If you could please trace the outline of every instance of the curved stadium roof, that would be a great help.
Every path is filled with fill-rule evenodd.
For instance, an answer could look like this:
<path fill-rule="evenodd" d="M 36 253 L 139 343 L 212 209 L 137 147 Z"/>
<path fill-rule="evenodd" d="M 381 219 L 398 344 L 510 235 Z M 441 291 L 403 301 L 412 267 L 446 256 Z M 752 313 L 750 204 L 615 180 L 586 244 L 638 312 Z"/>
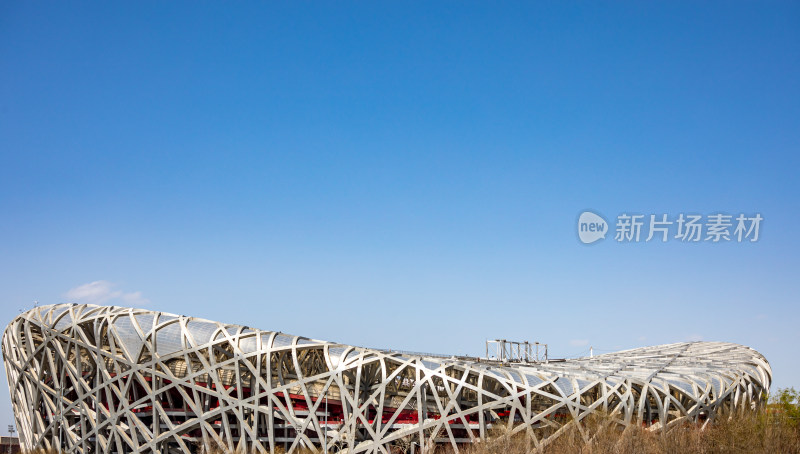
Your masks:
<path fill-rule="evenodd" d="M 750 347 L 720 342 L 693 342 L 647 347 L 561 362 L 503 363 L 475 358 L 428 356 L 344 345 L 274 332 L 140 309 L 66 304 L 34 308 L 13 320 L 3 335 L 2 350 L 23 448 L 61 448 L 68 452 L 196 452 L 203 446 L 271 452 L 308 448 L 355 453 L 369 451 L 389 453 L 392 445 L 427 447 L 439 443 L 457 448 L 488 436 L 493 427 L 530 437 L 532 445 L 540 446 L 590 415 L 602 412 L 622 426 L 640 422 L 656 430 L 668 430 L 687 421 L 705 421 L 724 409 L 757 404 L 771 382 L 771 369 L 765 358 Z"/>

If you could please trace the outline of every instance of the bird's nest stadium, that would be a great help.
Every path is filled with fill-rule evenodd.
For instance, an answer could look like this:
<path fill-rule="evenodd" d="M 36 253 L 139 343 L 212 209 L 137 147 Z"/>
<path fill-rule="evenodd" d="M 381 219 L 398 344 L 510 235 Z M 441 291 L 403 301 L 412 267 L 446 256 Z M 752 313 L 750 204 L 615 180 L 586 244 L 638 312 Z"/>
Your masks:
<path fill-rule="evenodd" d="M 532 447 L 542 446 L 571 427 L 581 428 L 585 419 L 599 413 L 621 427 L 637 423 L 662 432 L 687 424 L 705 424 L 722 411 L 759 406 L 771 381 L 771 368 L 763 356 L 751 348 L 730 343 L 694 342 L 647 347 L 573 360 L 508 362 L 476 358 L 438 356 L 356 347 L 275 332 L 140 309 L 66 304 L 33 308 L 14 319 L 3 334 L 2 349 L 16 419 L 24 450 L 47 449 L 87 453 L 198 452 L 210 448 L 226 451 L 265 452 L 328 451 L 354 453 L 431 452 L 436 449 L 458 451 L 499 431 L 529 438 Z"/>

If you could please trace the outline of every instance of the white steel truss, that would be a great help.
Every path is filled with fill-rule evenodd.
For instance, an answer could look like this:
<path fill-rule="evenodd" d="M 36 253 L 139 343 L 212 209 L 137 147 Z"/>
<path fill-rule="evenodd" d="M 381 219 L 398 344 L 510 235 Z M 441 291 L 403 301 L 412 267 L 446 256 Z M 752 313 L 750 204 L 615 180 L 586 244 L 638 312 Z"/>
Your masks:
<path fill-rule="evenodd" d="M 2 348 L 15 416 L 24 449 L 60 448 L 67 452 L 100 453 L 201 452 L 203 447 L 260 452 L 291 452 L 303 448 L 321 452 L 390 453 L 395 448 L 428 452 L 440 445 L 455 449 L 489 436 L 493 428 L 528 438 L 532 448 L 544 445 L 572 425 L 585 434 L 582 420 L 601 411 L 621 426 L 635 423 L 666 431 L 684 423 L 710 420 L 722 409 L 755 407 L 769 387 L 772 372 L 766 358 L 751 348 L 729 343 L 695 342 L 655 346 L 573 360 L 509 365 L 477 358 L 419 355 L 351 346 L 141 309 L 64 304 L 34 308 L 13 320 L 3 335 Z"/>

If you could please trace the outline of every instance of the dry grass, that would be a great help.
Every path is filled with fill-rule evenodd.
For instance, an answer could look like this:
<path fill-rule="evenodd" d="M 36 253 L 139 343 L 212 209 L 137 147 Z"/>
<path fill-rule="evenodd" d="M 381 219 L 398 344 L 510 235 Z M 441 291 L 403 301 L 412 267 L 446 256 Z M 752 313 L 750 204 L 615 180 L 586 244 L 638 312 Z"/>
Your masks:
<path fill-rule="evenodd" d="M 588 423 L 589 442 L 585 440 L 577 428 L 570 428 L 539 452 L 543 454 L 670 454 L 679 453 L 718 454 L 741 453 L 788 454 L 800 454 L 800 430 L 796 422 L 781 415 L 759 411 L 738 413 L 726 418 L 721 418 L 704 428 L 700 425 L 690 424 L 676 428 L 666 434 L 635 426 L 631 426 L 623 430 L 615 428 L 601 419 Z M 486 442 L 477 444 L 464 452 L 468 454 L 527 454 L 536 451 L 523 436 L 507 437 L 502 436 Z"/>

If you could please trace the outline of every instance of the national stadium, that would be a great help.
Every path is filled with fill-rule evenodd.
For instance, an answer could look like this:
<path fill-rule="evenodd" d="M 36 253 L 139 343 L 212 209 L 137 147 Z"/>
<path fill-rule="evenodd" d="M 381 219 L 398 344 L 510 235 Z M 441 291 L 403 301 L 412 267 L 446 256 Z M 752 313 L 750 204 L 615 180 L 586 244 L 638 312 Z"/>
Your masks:
<path fill-rule="evenodd" d="M 49 449 L 72 453 L 184 453 L 217 450 L 268 453 L 304 451 L 361 453 L 430 452 L 438 448 L 456 451 L 500 432 L 528 438 L 532 447 L 543 446 L 571 427 L 579 427 L 592 415 L 604 415 L 620 427 L 638 424 L 655 431 L 669 431 L 687 424 L 706 424 L 721 412 L 760 406 L 771 382 L 771 366 L 761 354 L 746 346 L 717 342 L 689 342 L 647 347 L 576 359 L 555 360 L 527 354 L 483 358 L 424 354 L 352 346 L 241 326 L 140 309 L 79 304 L 62 304 L 35 308 L 19 315 L 7 326 L 2 339 L 2 352 L 23 450 Z"/>

